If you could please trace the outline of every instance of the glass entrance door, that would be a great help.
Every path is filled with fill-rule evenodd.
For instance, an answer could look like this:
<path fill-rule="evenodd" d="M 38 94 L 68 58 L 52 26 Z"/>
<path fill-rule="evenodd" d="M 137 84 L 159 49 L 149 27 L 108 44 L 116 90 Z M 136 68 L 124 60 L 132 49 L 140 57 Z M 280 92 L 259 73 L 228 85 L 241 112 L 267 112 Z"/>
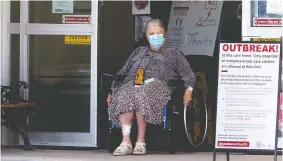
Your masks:
<path fill-rule="evenodd" d="M 22 96 L 26 99 L 32 100 L 38 102 L 40 106 L 36 116 L 29 118 L 30 132 L 29 134 L 32 145 L 66 146 L 91 147 L 97 147 L 97 110 L 97 33 L 98 11 L 98 1 L 77 1 L 68 0 L 64 1 L 20 1 L 20 22 L 19 26 L 20 32 L 20 80 L 28 81 L 29 85 L 28 90 L 21 91 Z M 24 143 L 20 139 L 20 144 Z"/>

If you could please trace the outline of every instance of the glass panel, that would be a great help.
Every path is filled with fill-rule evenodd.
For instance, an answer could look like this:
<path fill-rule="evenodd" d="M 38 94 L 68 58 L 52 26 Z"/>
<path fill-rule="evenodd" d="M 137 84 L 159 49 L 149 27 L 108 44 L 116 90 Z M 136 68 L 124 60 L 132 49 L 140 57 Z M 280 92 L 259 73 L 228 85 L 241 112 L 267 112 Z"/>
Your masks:
<path fill-rule="evenodd" d="M 10 15 L 10 22 L 15 23 L 20 23 L 20 1 L 10 1 L 10 8 L 11 6 Z"/>
<path fill-rule="evenodd" d="M 37 101 L 40 105 L 38 115 L 31 120 L 31 131 L 44 132 L 90 132 L 90 71 L 91 55 L 90 36 L 74 36 L 52 35 L 34 35 L 30 37 L 30 57 L 29 61 L 30 67 L 30 83 L 29 89 L 30 95 L 29 99 Z"/>
<path fill-rule="evenodd" d="M 20 49 L 19 51 L 20 43 L 20 35 L 18 34 L 13 34 L 10 36 L 11 40 L 10 38 L 11 43 L 10 45 L 11 49 L 10 47 L 11 57 L 11 81 L 13 84 L 17 82 L 18 80 L 19 82 L 19 55 Z"/>
<path fill-rule="evenodd" d="M 267 13 L 267 9 L 266 11 L 267 5 L 267 0 L 253 0 L 255 1 L 251 1 L 251 25 L 254 27 L 272 26 L 270 27 L 278 26 L 282 26 L 281 24 L 282 14 Z"/>
<path fill-rule="evenodd" d="M 43 23 L 52 24 L 73 23 L 90 23 L 91 7 L 91 1 L 78 1 L 67 0 L 63 1 L 30 1 L 29 3 L 30 13 L 29 11 L 30 22 L 33 23 Z"/>

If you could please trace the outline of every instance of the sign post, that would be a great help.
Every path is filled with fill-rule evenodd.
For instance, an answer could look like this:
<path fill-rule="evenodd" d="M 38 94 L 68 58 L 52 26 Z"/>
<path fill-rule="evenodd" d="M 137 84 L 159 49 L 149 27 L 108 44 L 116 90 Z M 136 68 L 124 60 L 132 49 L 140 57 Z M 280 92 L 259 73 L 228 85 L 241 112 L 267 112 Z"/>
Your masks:
<path fill-rule="evenodd" d="M 219 72 L 218 79 L 217 106 L 215 144 L 215 148 L 213 154 L 213 161 L 216 161 L 216 152 L 219 151 L 226 152 L 227 161 L 229 161 L 229 152 L 271 151 L 274 152 L 274 161 L 277 161 L 277 140 L 278 116 L 280 89 L 281 77 L 281 56 L 282 58 L 281 42 L 248 42 L 244 41 L 236 42 L 227 42 L 221 41 L 220 43 L 218 71 Z"/>

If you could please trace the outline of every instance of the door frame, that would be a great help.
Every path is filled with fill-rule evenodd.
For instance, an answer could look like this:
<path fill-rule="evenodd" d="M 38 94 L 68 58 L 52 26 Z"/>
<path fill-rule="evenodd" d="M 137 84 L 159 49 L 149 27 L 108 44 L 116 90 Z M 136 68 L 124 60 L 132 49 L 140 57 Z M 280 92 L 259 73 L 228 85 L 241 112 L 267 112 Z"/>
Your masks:
<path fill-rule="evenodd" d="M 97 96 L 98 78 L 97 53 L 98 45 L 97 41 L 98 37 L 98 0 L 91 0 L 91 24 L 53 24 L 33 23 L 29 23 L 29 1 L 20 1 L 20 23 L 11 23 L 7 20 L 8 33 L 8 37 L 10 37 L 10 34 L 20 34 L 20 73 L 19 78 L 21 81 L 25 81 L 29 83 L 29 35 L 91 35 L 91 71 L 90 75 L 91 79 L 90 86 L 90 131 L 89 133 L 49 132 L 29 132 L 30 140 L 32 145 L 59 146 L 87 147 L 97 147 Z M 20 94 L 24 99 L 28 99 L 28 94 L 29 92 L 27 88 L 26 90 L 20 90 Z M 5 3 L 9 14 L 10 14 L 10 1 L 6 1 L 9 3 Z M 23 146 L 23 140 L 19 136 L 19 144 Z M 8 17 L 10 21 L 10 15 Z M 8 53 L 10 54 L 10 48 Z"/>

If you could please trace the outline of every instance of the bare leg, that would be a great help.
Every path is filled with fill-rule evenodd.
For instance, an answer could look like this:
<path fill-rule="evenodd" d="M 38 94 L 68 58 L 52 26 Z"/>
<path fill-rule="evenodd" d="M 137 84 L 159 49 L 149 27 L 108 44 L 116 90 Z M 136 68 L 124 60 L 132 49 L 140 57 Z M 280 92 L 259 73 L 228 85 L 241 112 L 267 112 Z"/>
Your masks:
<path fill-rule="evenodd" d="M 121 125 L 122 128 L 123 126 L 124 125 L 131 125 L 133 117 L 133 112 L 126 112 L 128 113 L 124 113 L 119 116 L 120 121 Z M 123 135 L 123 138 L 122 143 L 131 144 L 131 142 L 130 135 Z"/>
<path fill-rule="evenodd" d="M 138 112 L 136 112 L 136 116 L 138 125 L 138 135 L 137 142 L 144 143 L 145 141 L 146 124 L 144 117 Z"/>

